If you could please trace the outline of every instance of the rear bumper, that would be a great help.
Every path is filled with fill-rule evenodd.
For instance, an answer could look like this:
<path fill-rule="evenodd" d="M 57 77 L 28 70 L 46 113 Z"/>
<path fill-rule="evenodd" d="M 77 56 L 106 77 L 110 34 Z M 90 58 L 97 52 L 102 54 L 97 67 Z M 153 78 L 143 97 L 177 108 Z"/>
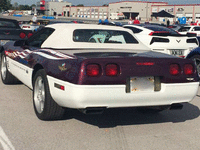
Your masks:
<path fill-rule="evenodd" d="M 161 91 L 155 92 L 142 92 L 126 93 L 126 85 L 77 85 L 62 81 L 49 76 L 47 76 L 48 81 L 51 95 L 56 102 L 62 107 L 77 108 L 98 107 L 114 108 L 123 107 L 131 107 L 146 106 L 169 105 L 176 103 L 180 103 L 189 102 L 195 97 L 198 91 L 199 82 L 186 83 L 170 84 L 161 84 Z M 55 87 L 54 84 L 64 85 L 65 89 L 64 91 Z"/>

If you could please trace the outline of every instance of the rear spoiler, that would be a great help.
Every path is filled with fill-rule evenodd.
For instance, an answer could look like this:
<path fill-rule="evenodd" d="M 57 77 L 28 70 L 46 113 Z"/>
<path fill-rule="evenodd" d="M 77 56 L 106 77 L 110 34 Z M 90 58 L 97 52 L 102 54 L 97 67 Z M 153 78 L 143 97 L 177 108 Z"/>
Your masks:
<path fill-rule="evenodd" d="M 186 36 L 191 37 L 196 37 L 198 35 L 195 33 L 189 33 L 187 32 Z"/>

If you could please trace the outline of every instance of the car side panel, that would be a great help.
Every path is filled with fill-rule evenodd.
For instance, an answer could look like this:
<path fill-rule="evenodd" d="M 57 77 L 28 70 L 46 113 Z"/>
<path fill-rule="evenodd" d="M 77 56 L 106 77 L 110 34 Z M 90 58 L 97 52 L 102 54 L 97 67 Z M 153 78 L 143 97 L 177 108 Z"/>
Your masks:
<path fill-rule="evenodd" d="M 33 69 L 14 60 L 8 57 L 6 57 L 7 62 L 7 66 L 9 71 L 10 72 L 17 78 L 26 85 L 30 88 L 32 89 L 32 77 Z"/>

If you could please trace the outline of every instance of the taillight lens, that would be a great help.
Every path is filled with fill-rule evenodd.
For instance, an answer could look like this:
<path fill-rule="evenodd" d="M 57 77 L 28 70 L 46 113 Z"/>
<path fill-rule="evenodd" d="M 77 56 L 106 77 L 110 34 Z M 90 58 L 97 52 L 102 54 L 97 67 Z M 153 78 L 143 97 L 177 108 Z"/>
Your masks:
<path fill-rule="evenodd" d="M 171 64 L 170 67 L 169 71 L 171 75 L 178 75 L 180 72 L 180 66 L 177 64 Z"/>
<path fill-rule="evenodd" d="M 91 64 L 87 65 L 86 69 L 86 73 L 88 76 L 95 77 L 99 75 L 100 73 L 100 66 L 97 64 Z"/>
<path fill-rule="evenodd" d="M 187 41 L 185 42 L 190 43 L 196 43 L 198 46 L 198 42 L 196 38 L 191 38 L 193 39 L 187 39 Z"/>
<path fill-rule="evenodd" d="M 26 36 L 27 35 L 23 32 L 21 32 L 19 36 L 20 36 L 20 38 L 24 39 Z"/>
<path fill-rule="evenodd" d="M 119 68 L 117 64 L 107 64 L 105 70 L 106 76 L 117 76 L 119 73 Z"/>
<path fill-rule="evenodd" d="M 33 34 L 34 33 L 29 33 L 27 37 L 30 38 Z"/>
<path fill-rule="evenodd" d="M 170 33 L 167 31 L 156 31 L 149 33 L 150 36 L 154 35 L 161 36 L 168 35 Z"/>
<path fill-rule="evenodd" d="M 165 38 L 161 38 L 153 37 L 150 43 L 150 45 L 154 43 L 155 42 L 160 42 L 169 43 L 169 39 Z"/>
<path fill-rule="evenodd" d="M 186 64 L 184 67 L 184 73 L 187 75 L 192 75 L 194 72 L 194 68 L 192 64 Z"/>

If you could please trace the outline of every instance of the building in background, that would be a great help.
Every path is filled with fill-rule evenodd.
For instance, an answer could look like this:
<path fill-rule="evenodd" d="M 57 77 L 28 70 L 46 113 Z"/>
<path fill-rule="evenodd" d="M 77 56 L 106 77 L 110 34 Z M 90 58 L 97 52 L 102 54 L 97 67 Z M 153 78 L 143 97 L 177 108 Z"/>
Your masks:
<path fill-rule="evenodd" d="M 40 14 L 44 15 L 46 11 L 45 4 L 45 0 L 40 0 L 40 2 L 37 2 L 36 6 L 36 10 L 38 15 L 42 15 Z"/>
<path fill-rule="evenodd" d="M 126 19 L 128 19 L 133 18 L 131 19 L 138 18 L 140 20 L 146 21 L 147 20 L 151 17 L 151 9 L 152 5 L 166 5 L 169 3 L 163 2 L 157 2 L 139 1 L 119 1 L 121 2 L 117 2 L 111 3 L 109 5 L 109 14 L 114 13 L 123 13 Z"/>
<path fill-rule="evenodd" d="M 67 2 L 62 0 L 56 1 L 57 0 L 49 1 L 41 0 L 41 1 L 37 3 L 37 12 L 41 14 L 45 14 L 49 16 L 62 15 L 66 17 L 78 17 L 85 18 L 104 19 L 108 17 L 108 19 L 112 18 L 111 15 L 114 14 L 123 14 L 125 19 L 136 18 L 142 21 L 161 21 L 165 19 L 163 18 L 155 18 L 151 17 L 152 13 L 156 13 L 162 10 L 164 10 L 171 14 L 175 16 L 175 18 L 169 18 L 170 22 L 175 21 L 176 21 L 181 17 L 186 17 L 188 21 L 189 19 L 193 21 L 199 20 L 200 22 L 200 4 L 175 5 L 170 5 L 169 6 L 167 2 L 159 2 L 137 1 L 122 1 L 118 2 L 110 3 L 106 6 L 72 6 L 72 3 Z"/>
<path fill-rule="evenodd" d="M 63 9 L 64 15 L 66 11 L 66 17 L 74 17 L 89 18 L 103 19 L 107 18 L 108 14 L 108 6 L 88 6 L 84 7 L 80 6 L 81 7 L 74 6 L 70 7 L 63 7 Z"/>
<path fill-rule="evenodd" d="M 63 8 L 64 7 L 71 7 L 72 3 L 67 2 L 62 0 L 57 1 L 53 0 L 55 1 L 50 1 L 46 2 L 46 3 L 45 7 L 47 11 L 46 10 L 46 15 L 52 16 L 61 15 L 64 13 Z"/>
<path fill-rule="evenodd" d="M 54 15 L 62 14 L 63 12 L 63 7 L 69 7 L 73 4 L 62 0 L 57 0 L 59 1 L 54 0 L 50 1 L 40 0 L 40 2 L 37 2 L 36 9 L 37 9 L 37 13 L 41 15 L 56 16 Z"/>
<path fill-rule="evenodd" d="M 198 19 L 200 22 L 200 4 L 187 4 L 185 5 L 167 5 L 163 6 L 159 5 L 152 5 L 151 12 L 153 13 L 158 12 L 162 10 L 164 10 L 169 13 L 175 16 L 175 18 L 169 18 L 170 20 L 170 22 L 175 21 L 179 20 L 177 19 L 179 18 L 186 17 L 186 19 L 191 21 L 196 22 Z M 164 18 L 159 18 L 158 22 L 159 21 L 160 21 Z M 153 18 L 151 19 L 156 19 L 154 18 Z"/>

